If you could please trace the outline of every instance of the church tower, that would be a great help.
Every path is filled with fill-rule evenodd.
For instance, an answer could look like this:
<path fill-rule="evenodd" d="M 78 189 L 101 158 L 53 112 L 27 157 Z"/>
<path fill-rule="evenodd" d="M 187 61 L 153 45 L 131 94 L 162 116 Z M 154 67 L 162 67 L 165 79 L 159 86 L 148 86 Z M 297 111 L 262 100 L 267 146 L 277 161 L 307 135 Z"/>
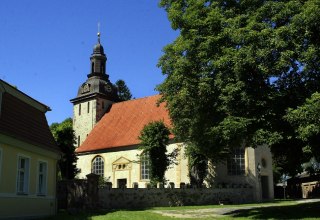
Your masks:
<path fill-rule="evenodd" d="M 80 86 L 78 90 L 77 97 L 70 100 L 73 105 L 73 127 L 77 141 L 77 146 L 81 145 L 95 125 L 102 117 L 106 113 L 113 103 L 118 101 L 117 88 L 110 82 L 108 73 L 106 75 L 106 64 L 107 58 L 104 52 L 104 48 L 100 43 L 100 32 L 98 32 L 98 40 L 97 44 L 93 47 L 93 52 L 90 58 L 90 72 L 87 76 L 87 80 Z"/>

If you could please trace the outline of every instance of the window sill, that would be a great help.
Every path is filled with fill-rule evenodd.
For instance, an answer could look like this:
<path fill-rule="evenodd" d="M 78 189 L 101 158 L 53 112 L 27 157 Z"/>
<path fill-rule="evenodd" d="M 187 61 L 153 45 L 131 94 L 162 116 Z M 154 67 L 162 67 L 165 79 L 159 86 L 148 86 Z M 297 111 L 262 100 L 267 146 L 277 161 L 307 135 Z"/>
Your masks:
<path fill-rule="evenodd" d="M 37 194 L 38 197 L 46 197 L 46 194 Z"/>
<path fill-rule="evenodd" d="M 28 193 L 21 192 L 17 192 L 17 195 L 22 196 L 28 196 Z"/>

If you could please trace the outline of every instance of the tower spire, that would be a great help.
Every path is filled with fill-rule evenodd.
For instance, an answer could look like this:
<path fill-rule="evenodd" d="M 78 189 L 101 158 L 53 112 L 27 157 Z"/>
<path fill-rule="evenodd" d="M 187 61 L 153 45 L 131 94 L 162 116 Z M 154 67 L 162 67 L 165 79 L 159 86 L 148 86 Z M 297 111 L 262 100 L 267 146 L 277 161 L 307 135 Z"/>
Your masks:
<path fill-rule="evenodd" d="M 98 34 L 97 32 L 98 40 L 99 45 L 100 43 L 100 22 L 98 22 Z"/>
<path fill-rule="evenodd" d="M 97 44 L 94 46 L 93 51 L 93 52 L 90 58 L 91 62 L 91 69 L 90 74 L 86 75 L 88 76 L 88 78 L 95 76 L 101 77 L 106 79 L 107 80 L 108 79 L 108 75 L 107 75 L 105 70 L 107 58 L 105 54 L 104 53 L 104 49 L 100 42 L 100 35 L 101 37 L 100 30 L 100 22 L 98 22 L 98 30 L 97 34 L 98 40 Z"/>

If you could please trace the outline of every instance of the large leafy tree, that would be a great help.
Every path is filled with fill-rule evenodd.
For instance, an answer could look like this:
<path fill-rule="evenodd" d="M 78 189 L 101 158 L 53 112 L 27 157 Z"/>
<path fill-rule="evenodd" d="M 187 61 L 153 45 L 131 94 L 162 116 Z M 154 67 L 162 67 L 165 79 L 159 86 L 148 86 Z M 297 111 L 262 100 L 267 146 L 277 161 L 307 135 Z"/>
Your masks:
<path fill-rule="evenodd" d="M 50 129 L 56 141 L 58 146 L 61 150 L 63 154 L 61 159 L 58 161 L 59 169 L 60 170 L 62 179 L 74 179 L 77 174 L 79 173 L 79 169 L 76 168 L 77 157 L 75 154 L 75 137 L 72 125 L 72 118 L 68 118 L 63 121 L 63 122 L 59 123 L 55 123 L 51 124 Z"/>
<path fill-rule="evenodd" d="M 130 90 L 126 84 L 125 81 L 120 79 L 121 80 L 117 80 L 115 84 L 116 84 L 118 91 L 119 100 L 122 101 L 126 101 L 131 99 L 132 98 L 132 94 L 131 94 Z"/>
<path fill-rule="evenodd" d="M 175 135 L 197 147 L 198 151 L 209 158 L 217 161 L 224 158 L 232 148 L 243 145 L 256 146 L 266 142 L 271 148 L 274 154 L 276 163 L 283 168 L 283 172 L 295 173 L 304 159 L 296 156 L 303 153 L 302 149 L 304 145 L 295 133 L 295 129 L 284 117 L 288 108 L 295 108 L 303 103 L 305 99 L 320 88 L 320 34 L 320 18 L 317 14 L 320 10 L 320 0 L 249 1 L 227 0 L 161 0 L 160 4 L 166 10 L 173 29 L 179 30 L 180 34 L 175 41 L 164 48 L 164 54 L 160 59 L 159 64 L 166 79 L 157 88 L 166 102 L 173 122 Z"/>

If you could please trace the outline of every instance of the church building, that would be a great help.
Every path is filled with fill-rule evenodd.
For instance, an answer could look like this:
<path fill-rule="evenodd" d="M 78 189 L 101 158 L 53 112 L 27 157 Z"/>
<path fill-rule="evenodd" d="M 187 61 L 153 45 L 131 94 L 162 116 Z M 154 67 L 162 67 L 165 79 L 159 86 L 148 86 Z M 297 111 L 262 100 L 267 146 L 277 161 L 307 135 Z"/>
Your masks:
<path fill-rule="evenodd" d="M 83 178 L 90 173 L 95 173 L 103 176 L 105 180 L 111 182 L 113 188 L 130 187 L 146 188 L 149 182 L 149 170 L 148 161 L 139 146 L 140 142 L 138 138 L 143 127 L 150 122 L 162 120 L 167 126 L 171 127 L 171 121 L 164 103 L 157 105 L 160 95 L 156 95 L 127 101 L 119 102 L 116 86 L 111 83 L 106 72 L 106 63 L 107 59 L 100 41 L 100 33 L 98 33 L 98 42 L 94 47 L 93 52 L 90 58 L 91 64 L 91 69 L 86 81 L 80 86 L 76 98 L 72 99 L 73 107 L 73 124 L 77 140 L 77 153 L 78 159 L 77 166 L 80 170 L 79 178 Z M 273 180 L 271 152 L 267 146 L 260 146 L 256 148 L 247 147 L 239 148 L 225 163 L 215 164 L 213 175 L 205 182 L 208 187 L 227 186 L 233 186 L 254 188 L 256 201 L 273 198 Z M 178 152 L 177 163 L 167 170 L 165 175 L 166 181 L 177 188 L 190 182 L 188 174 L 188 162 L 185 153 L 185 143 L 177 143 L 171 134 L 171 141 L 167 148 L 169 153 L 174 150 Z"/>

